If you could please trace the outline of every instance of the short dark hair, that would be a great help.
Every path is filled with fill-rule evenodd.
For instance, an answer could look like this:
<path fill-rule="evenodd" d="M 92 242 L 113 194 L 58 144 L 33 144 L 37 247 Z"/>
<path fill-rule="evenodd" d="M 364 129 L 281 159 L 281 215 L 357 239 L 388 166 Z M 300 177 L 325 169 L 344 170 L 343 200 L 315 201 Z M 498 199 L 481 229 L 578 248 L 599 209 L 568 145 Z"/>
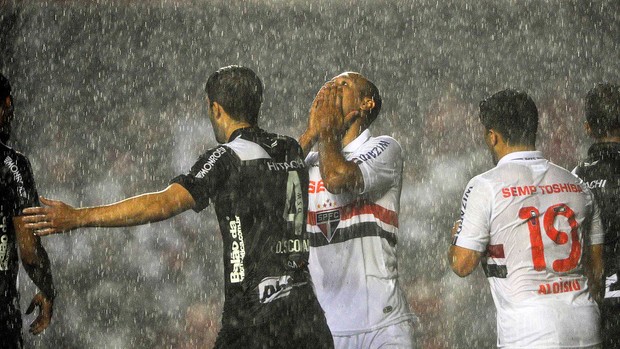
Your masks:
<path fill-rule="evenodd" d="M 533 99 L 524 92 L 507 89 L 496 93 L 480 102 L 480 115 L 479 113 L 480 122 L 484 125 L 486 129 L 493 129 L 501 134 L 508 145 L 535 145 L 537 128 L 538 128 L 538 111 Z"/>
<path fill-rule="evenodd" d="M 4 100 L 7 96 L 11 96 L 11 86 L 9 81 L 4 75 L 0 73 L 0 99 Z"/>
<path fill-rule="evenodd" d="M 243 120 L 248 122 L 253 125 L 257 124 L 258 117 L 263 98 L 263 86 L 261 81 L 254 71 L 246 67 L 232 65 L 219 69 L 208 78 L 205 89 L 211 104 L 216 101 L 231 117 L 237 120 Z"/>
<path fill-rule="evenodd" d="M 585 100 L 585 116 L 594 137 L 602 137 L 607 135 L 613 131 L 620 128 L 620 85 L 608 83 L 603 83 L 598 85 L 589 91 Z"/>
<path fill-rule="evenodd" d="M 361 90 L 361 98 L 367 97 L 371 98 L 375 103 L 374 107 L 370 111 L 369 116 L 367 120 L 367 124 L 370 125 L 377 117 L 381 109 L 382 105 L 382 99 L 380 95 L 379 91 L 375 84 L 371 80 L 365 79 L 364 85 Z"/>

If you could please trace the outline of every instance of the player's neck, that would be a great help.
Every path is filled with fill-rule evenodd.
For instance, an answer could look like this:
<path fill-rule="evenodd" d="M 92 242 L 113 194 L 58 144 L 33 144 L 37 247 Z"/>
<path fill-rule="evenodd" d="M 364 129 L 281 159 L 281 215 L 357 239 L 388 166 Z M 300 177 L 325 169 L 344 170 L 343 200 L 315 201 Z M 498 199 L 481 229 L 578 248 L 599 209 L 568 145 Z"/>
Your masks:
<path fill-rule="evenodd" d="M 342 138 L 342 145 L 343 149 L 345 147 L 356 139 L 364 132 L 365 128 L 362 127 L 360 122 L 356 122 L 351 125 Z"/>
<path fill-rule="evenodd" d="M 227 125 L 226 132 L 226 139 L 231 142 L 230 138 L 234 132 L 238 130 L 239 129 L 252 127 L 253 126 L 249 123 L 244 121 L 235 121 Z"/>
<path fill-rule="evenodd" d="M 499 160 L 503 158 L 505 156 L 509 154 L 517 152 L 530 151 L 534 151 L 538 150 L 534 147 L 536 146 L 521 145 L 517 145 L 513 146 L 506 145 L 502 147 L 497 147 L 495 150 L 496 154 L 496 158 Z"/>

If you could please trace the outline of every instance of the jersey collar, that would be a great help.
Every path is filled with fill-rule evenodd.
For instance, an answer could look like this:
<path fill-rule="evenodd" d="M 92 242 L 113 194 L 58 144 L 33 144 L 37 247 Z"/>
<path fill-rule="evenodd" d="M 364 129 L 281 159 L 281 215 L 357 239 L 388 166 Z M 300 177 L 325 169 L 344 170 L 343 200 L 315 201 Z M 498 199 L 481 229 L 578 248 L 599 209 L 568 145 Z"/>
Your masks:
<path fill-rule="evenodd" d="M 520 151 L 518 152 L 513 152 L 508 154 L 501 158 L 497 164 L 497 166 L 510 162 L 515 161 L 526 161 L 539 160 L 544 159 L 543 155 L 541 151 Z"/>
<path fill-rule="evenodd" d="M 230 142 L 243 135 L 253 132 L 257 131 L 259 128 L 255 126 L 252 126 L 248 127 L 243 127 L 239 128 L 232 132 L 228 140 L 228 142 Z"/>
<path fill-rule="evenodd" d="M 371 136 L 370 131 L 366 129 L 355 139 L 347 145 L 341 150 L 345 153 L 351 153 L 353 152 L 363 145 Z"/>

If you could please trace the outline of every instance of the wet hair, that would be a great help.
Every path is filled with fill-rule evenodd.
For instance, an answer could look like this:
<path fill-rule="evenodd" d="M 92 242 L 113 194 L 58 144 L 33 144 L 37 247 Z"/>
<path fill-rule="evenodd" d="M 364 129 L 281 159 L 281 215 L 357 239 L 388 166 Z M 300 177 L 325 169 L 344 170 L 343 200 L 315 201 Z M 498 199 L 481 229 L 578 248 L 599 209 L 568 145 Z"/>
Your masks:
<path fill-rule="evenodd" d="M 232 117 L 239 121 L 246 121 L 253 125 L 257 124 L 259 112 L 262 102 L 263 86 L 261 81 L 254 71 L 249 68 L 233 65 L 219 69 L 208 78 L 205 89 L 212 106 L 215 101 Z"/>
<path fill-rule="evenodd" d="M 502 135 L 507 144 L 512 145 L 522 145 L 535 146 L 536 134 L 538 126 L 538 110 L 533 100 L 524 92 L 507 89 L 496 93 L 480 102 L 480 112 L 479 117 L 481 122 L 487 130 L 492 129 Z"/>
<path fill-rule="evenodd" d="M 0 99 L 3 100 L 8 96 L 11 96 L 11 86 L 9 81 L 4 75 L 0 73 Z"/>
<path fill-rule="evenodd" d="M 367 97 L 371 98 L 375 102 L 375 106 L 371 109 L 367 120 L 367 124 L 370 125 L 377 117 L 381 109 L 382 103 L 382 99 L 378 89 L 374 83 L 360 75 L 360 78 L 364 79 L 363 86 L 360 90 L 361 96 L 362 98 Z"/>
<path fill-rule="evenodd" d="M 599 138 L 611 134 L 620 134 L 620 85 L 605 83 L 598 85 L 589 91 L 585 99 L 585 116 L 594 137 Z"/>

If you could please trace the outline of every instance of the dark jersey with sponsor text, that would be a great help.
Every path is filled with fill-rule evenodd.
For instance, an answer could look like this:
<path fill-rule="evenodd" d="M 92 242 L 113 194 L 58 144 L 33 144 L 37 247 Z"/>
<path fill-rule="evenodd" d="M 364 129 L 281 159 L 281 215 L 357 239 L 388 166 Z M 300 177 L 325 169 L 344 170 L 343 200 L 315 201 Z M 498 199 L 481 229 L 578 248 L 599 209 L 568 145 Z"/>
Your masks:
<path fill-rule="evenodd" d="M 234 131 L 229 142 L 208 151 L 199 158 L 189 173 L 175 178 L 171 181 L 182 185 L 190 192 L 196 203 L 195 211 L 199 211 L 214 203 L 224 245 L 225 300 L 222 323 L 225 328 L 240 328 L 268 322 L 271 317 L 292 316 L 291 306 L 308 300 L 297 297 L 311 289 L 307 267 L 308 253 L 308 242 L 305 224 L 307 209 L 307 197 L 308 175 L 304 163 L 300 146 L 294 139 L 266 132 L 258 128 L 245 128 Z"/>
<path fill-rule="evenodd" d="M 620 143 L 595 143 L 589 149 L 588 154 L 588 158 L 574 169 L 575 174 L 582 179 L 593 193 L 600 210 L 601 219 L 605 233 L 604 255 L 606 276 L 617 274 L 620 269 Z M 617 290 L 620 290 L 620 283 L 618 283 Z"/>
<path fill-rule="evenodd" d="M 17 279 L 19 264 L 17 251 L 16 236 L 13 224 L 13 217 L 20 214 L 24 208 L 39 205 L 37 193 L 29 161 L 24 155 L 1 143 L 0 144 L 0 241 L 0 329 L 3 333 L 9 329 L 21 328 L 21 316 L 19 306 L 19 297 L 17 285 Z"/>

